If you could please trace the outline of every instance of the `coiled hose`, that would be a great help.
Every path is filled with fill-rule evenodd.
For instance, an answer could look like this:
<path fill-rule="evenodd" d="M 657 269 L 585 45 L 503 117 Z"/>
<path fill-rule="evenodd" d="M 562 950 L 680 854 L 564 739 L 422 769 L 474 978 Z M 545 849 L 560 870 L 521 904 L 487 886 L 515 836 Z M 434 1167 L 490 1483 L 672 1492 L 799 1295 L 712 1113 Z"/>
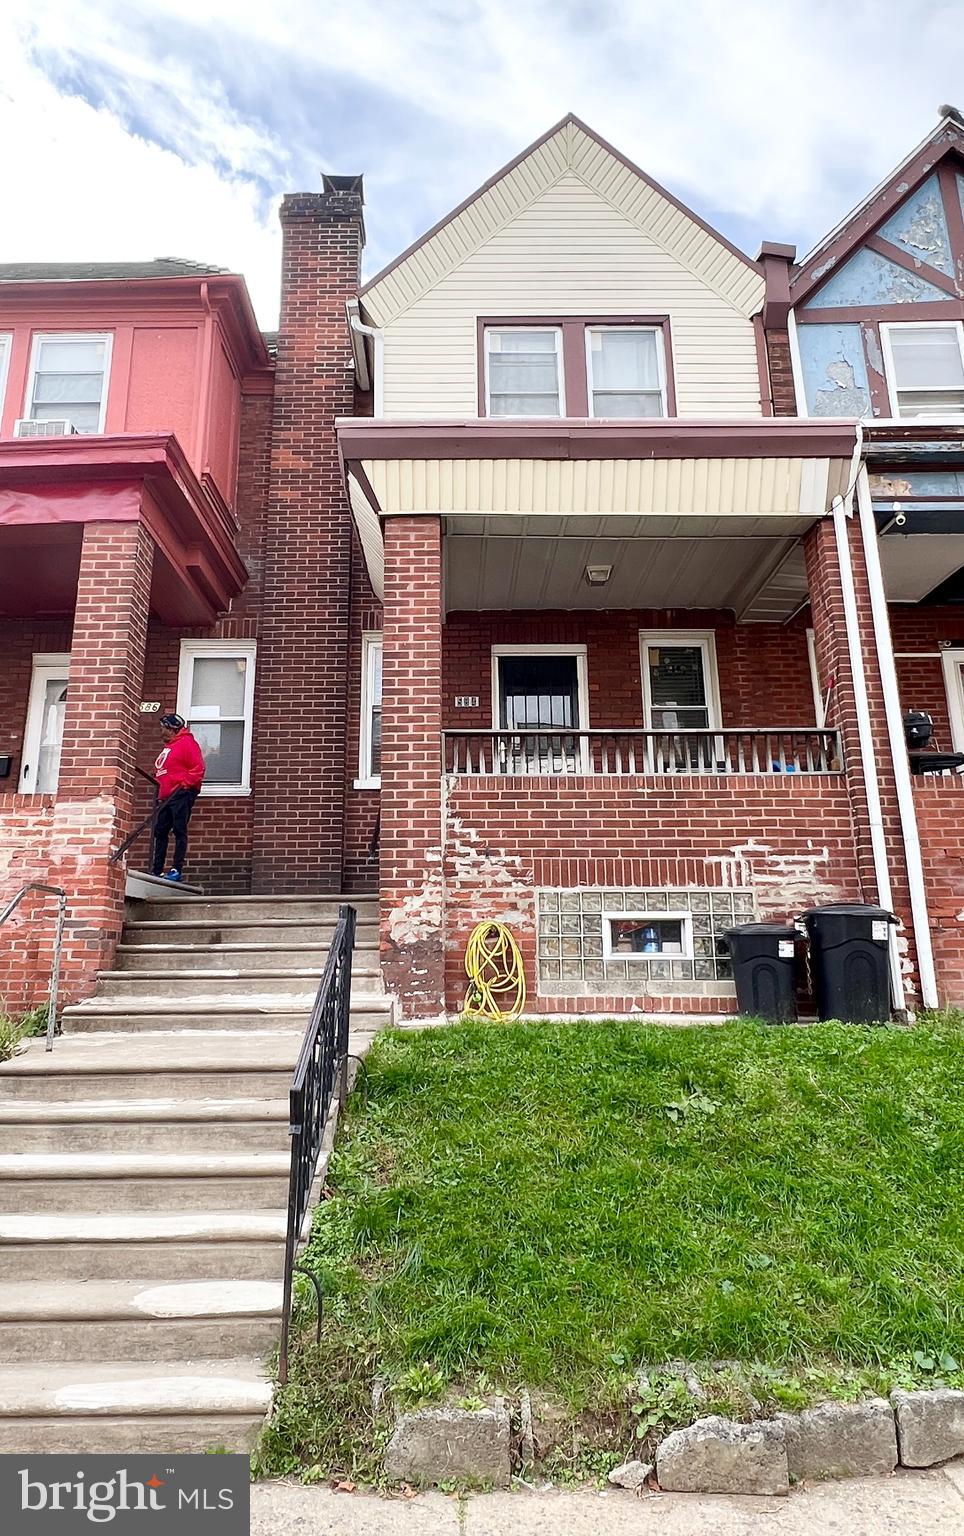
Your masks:
<path fill-rule="evenodd" d="M 523 959 L 513 934 L 507 925 L 485 920 L 476 926 L 468 941 L 465 957 L 465 968 L 469 981 L 464 1000 L 464 1011 L 497 1022 L 509 1021 L 519 1017 L 526 1002 L 526 986 Z"/>

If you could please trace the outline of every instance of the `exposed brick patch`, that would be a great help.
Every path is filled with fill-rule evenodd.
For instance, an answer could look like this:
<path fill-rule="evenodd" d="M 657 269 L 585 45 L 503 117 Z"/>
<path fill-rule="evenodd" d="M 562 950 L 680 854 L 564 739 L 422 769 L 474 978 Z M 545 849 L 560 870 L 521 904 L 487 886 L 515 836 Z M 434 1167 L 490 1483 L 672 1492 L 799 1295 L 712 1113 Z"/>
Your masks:
<path fill-rule="evenodd" d="M 788 331 L 784 330 L 771 330 L 766 333 L 767 360 L 774 415 L 794 416 L 798 414 Z"/>

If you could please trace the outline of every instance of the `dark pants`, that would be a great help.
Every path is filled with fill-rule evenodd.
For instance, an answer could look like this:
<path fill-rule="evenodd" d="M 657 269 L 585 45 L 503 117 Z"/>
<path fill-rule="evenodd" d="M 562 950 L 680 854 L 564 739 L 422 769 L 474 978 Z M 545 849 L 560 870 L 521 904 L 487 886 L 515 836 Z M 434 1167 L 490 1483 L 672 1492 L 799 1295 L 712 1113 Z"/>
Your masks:
<path fill-rule="evenodd" d="M 188 823 L 199 792 L 195 789 L 179 789 L 159 802 L 154 831 L 153 875 L 158 876 L 164 873 L 169 836 L 172 830 L 174 835 L 174 849 L 173 868 L 182 871 L 186 857 Z"/>

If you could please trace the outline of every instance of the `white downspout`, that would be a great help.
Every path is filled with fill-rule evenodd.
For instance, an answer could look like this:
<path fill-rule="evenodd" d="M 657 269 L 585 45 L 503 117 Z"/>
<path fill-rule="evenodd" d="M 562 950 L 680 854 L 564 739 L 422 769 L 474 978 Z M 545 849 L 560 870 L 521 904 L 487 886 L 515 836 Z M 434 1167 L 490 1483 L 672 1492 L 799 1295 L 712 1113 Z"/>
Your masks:
<path fill-rule="evenodd" d="M 886 842 L 865 675 L 864 671 L 852 565 L 848 537 L 848 509 L 840 497 L 835 497 L 832 509 L 838 563 L 841 581 L 849 659 L 854 691 L 861 764 L 867 796 L 873 862 L 880 906 L 892 911 L 892 890 L 886 852 Z M 905 1007 L 904 985 L 894 931 L 889 927 L 888 955 L 893 1006 L 901 1012 Z M 859 427 L 855 462 L 859 463 L 861 441 Z M 852 507 L 852 491 L 847 494 Z"/>
<path fill-rule="evenodd" d="M 384 413 L 383 405 L 384 397 L 384 334 L 381 329 L 364 324 L 361 320 L 358 299 L 351 299 L 346 305 L 351 330 L 360 336 L 372 338 L 373 347 L 373 367 L 372 371 L 373 401 L 373 413 L 375 418 L 381 418 Z"/>
<path fill-rule="evenodd" d="M 912 783 L 910 775 L 874 513 L 866 469 L 861 467 L 856 493 L 869 586 L 876 647 L 882 683 L 908 876 L 911 911 L 917 951 L 923 1007 L 936 1008 L 939 1003 L 921 850 Z"/>

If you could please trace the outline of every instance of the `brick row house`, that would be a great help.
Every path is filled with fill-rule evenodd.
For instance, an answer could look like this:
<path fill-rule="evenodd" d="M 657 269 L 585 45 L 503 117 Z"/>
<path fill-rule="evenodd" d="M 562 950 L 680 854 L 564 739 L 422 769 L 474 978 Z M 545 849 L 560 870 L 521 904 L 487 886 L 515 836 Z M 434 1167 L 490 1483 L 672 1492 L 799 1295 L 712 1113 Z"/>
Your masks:
<path fill-rule="evenodd" d="M 277 338 L 258 332 L 241 277 L 176 261 L 112 267 L 0 267 L 0 690 L 0 899 L 36 878 L 68 889 L 67 995 L 82 998 L 111 959 L 144 844 L 109 860 L 148 808 L 158 706 L 184 713 L 208 756 L 208 780 L 192 821 L 189 878 L 210 893 L 378 893 L 382 978 L 403 1018 L 459 1009 L 466 938 L 482 918 L 508 922 L 522 946 L 533 1012 L 727 1013 L 737 1006 L 723 932 L 736 921 L 791 917 L 820 901 L 876 901 L 898 915 L 890 975 L 895 1009 L 964 999 L 962 777 L 911 774 L 901 713 L 928 711 L 941 749 L 964 751 L 964 217 L 964 131 L 949 119 L 806 260 L 773 243 L 751 261 L 576 118 L 566 118 L 368 283 L 360 283 L 364 228 L 361 178 L 325 177 L 321 192 L 284 198 L 281 320 Z M 47 941 L 40 922 L 0 933 L 0 995 L 25 1003 L 41 989 Z"/>

